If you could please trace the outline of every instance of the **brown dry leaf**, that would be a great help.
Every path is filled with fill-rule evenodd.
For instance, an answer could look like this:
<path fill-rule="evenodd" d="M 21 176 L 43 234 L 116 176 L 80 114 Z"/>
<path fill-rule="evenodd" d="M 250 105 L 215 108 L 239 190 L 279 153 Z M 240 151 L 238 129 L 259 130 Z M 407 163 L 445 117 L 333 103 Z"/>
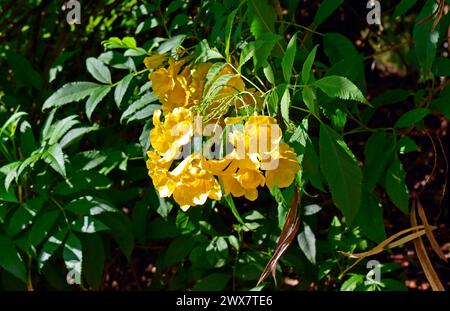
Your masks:
<path fill-rule="evenodd" d="M 428 239 L 429 240 L 432 247 L 435 252 L 440 258 L 446 262 L 447 262 L 447 258 L 445 256 L 436 240 L 434 235 L 432 232 L 432 226 L 429 225 L 425 212 L 419 200 L 417 203 L 418 214 L 422 222 L 425 227 L 426 234 Z"/>
<path fill-rule="evenodd" d="M 445 291 L 445 290 L 437 274 L 432 265 L 427 253 L 422 239 L 420 237 L 414 240 L 414 245 L 416 250 L 417 256 L 421 264 L 427 278 L 434 292 L 435 291 Z M 417 206 L 413 201 L 413 206 L 410 217 L 411 225 L 417 226 L 416 210 Z"/>
<path fill-rule="evenodd" d="M 271 273 L 273 277 L 276 285 L 276 266 L 278 261 L 284 253 L 288 248 L 295 236 L 299 228 L 300 223 L 300 219 L 298 215 L 298 206 L 300 201 L 300 197 L 299 193 L 298 188 L 294 188 L 294 194 L 290 209 L 286 218 L 284 226 L 279 238 L 277 245 L 275 249 L 274 254 L 266 266 L 261 276 L 258 281 L 257 286 L 267 278 Z"/>
<path fill-rule="evenodd" d="M 351 258 L 357 258 L 357 260 L 340 274 L 339 278 L 341 278 L 349 271 L 360 262 L 364 259 L 368 257 L 382 252 L 387 249 L 391 249 L 398 246 L 402 245 L 409 241 L 414 240 L 421 236 L 426 234 L 425 230 L 423 225 L 410 228 L 404 230 L 395 234 L 379 244 L 369 251 L 363 253 L 353 254 L 346 253 L 342 252 L 341 253 Z M 396 241 L 395 240 L 406 233 L 415 230 L 419 229 L 423 229 L 422 230 L 412 233 Z"/>

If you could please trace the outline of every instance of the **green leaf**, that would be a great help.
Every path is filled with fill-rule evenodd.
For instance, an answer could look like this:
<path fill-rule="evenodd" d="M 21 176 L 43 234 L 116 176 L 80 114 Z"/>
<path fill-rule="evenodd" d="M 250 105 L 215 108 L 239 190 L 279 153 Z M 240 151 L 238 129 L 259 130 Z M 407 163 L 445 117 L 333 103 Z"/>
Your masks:
<path fill-rule="evenodd" d="M 450 105 L 448 104 L 450 100 L 450 86 L 448 86 L 444 88 L 444 89 L 439 95 L 439 97 L 432 103 L 434 108 L 445 115 L 448 118 L 450 118 Z"/>
<path fill-rule="evenodd" d="M 238 211 L 234 203 L 233 199 L 231 195 L 228 195 L 224 197 L 224 198 L 227 204 L 230 208 L 233 214 L 238 221 L 241 225 L 245 225 L 245 224 Z"/>
<path fill-rule="evenodd" d="M 23 152 L 23 157 L 27 157 L 31 155 L 33 151 L 37 149 L 37 146 L 33 130 L 29 122 L 27 121 L 22 121 L 20 125 L 20 146 Z"/>
<path fill-rule="evenodd" d="M 78 237 L 73 234 L 74 233 L 69 233 L 68 237 L 65 243 L 63 251 L 63 256 L 66 267 L 68 271 L 68 281 L 70 278 L 73 283 L 80 285 L 81 283 L 81 277 L 83 256 L 83 252 L 81 243 Z"/>
<path fill-rule="evenodd" d="M 397 150 L 400 154 L 404 154 L 416 151 L 419 151 L 419 148 L 415 141 L 410 138 L 407 136 L 403 136 L 398 140 L 397 145 Z"/>
<path fill-rule="evenodd" d="M 33 68 L 29 60 L 20 54 L 11 51 L 6 49 L 6 55 L 7 61 L 14 75 L 14 77 L 18 87 L 33 87 L 39 90 L 42 88 L 42 78 L 40 74 L 35 70 Z"/>
<path fill-rule="evenodd" d="M 409 194 L 408 189 L 405 182 L 405 173 L 401 162 L 397 156 L 389 167 L 387 172 L 385 184 L 387 193 L 392 201 L 400 210 L 406 214 L 410 213 L 409 212 Z"/>
<path fill-rule="evenodd" d="M 370 136 L 366 144 L 364 153 L 365 157 L 364 172 L 364 183 L 368 190 L 371 191 L 375 188 L 376 184 L 382 180 L 389 164 L 393 160 L 395 153 L 395 143 L 392 136 L 387 136 L 384 131 L 378 131 Z"/>
<path fill-rule="evenodd" d="M 362 181 L 362 175 L 361 170 L 355 158 L 342 139 L 334 131 L 324 124 L 320 124 L 320 136 L 319 140 L 320 152 L 320 166 L 329 186 L 332 195 L 333 201 L 337 207 L 341 210 L 345 217 L 348 225 L 350 225 L 356 216 L 361 203 Z"/>
<path fill-rule="evenodd" d="M 264 71 L 265 76 L 269 82 L 270 83 L 275 86 L 276 84 L 276 82 L 273 70 L 270 64 L 267 64 L 269 65 L 263 68 L 263 73 Z"/>
<path fill-rule="evenodd" d="M 293 67 L 297 49 L 297 33 L 295 33 L 290 40 L 281 62 L 283 74 L 286 83 L 289 83 L 290 79 L 292 75 Z"/>
<path fill-rule="evenodd" d="M 135 114 L 139 111 L 146 108 L 147 106 L 151 107 L 152 112 L 157 109 L 160 109 L 161 106 L 157 104 L 149 105 L 149 104 L 158 100 L 158 97 L 153 93 L 147 92 L 149 93 L 146 93 L 127 108 L 123 113 L 121 117 L 121 122 L 125 119 L 129 119 L 134 117 L 136 116 L 132 116 Z"/>
<path fill-rule="evenodd" d="M 85 110 L 87 116 L 90 121 L 93 112 L 97 106 L 107 94 L 111 91 L 111 87 L 98 86 L 92 93 L 86 103 Z"/>
<path fill-rule="evenodd" d="M 348 58 L 354 60 L 359 54 L 356 48 L 352 42 L 345 36 L 340 33 L 326 33 L 323 40 L 324 42 L 324 51 L 326 55 L 332 64 L 336 64 L 343 59 Z"/>
<path fill-rule="evenodd" d="M 268 4 L 267 0 L 247 0 L 248 9 L 248 13 L 250 22 L 250 30 L 251 32 L 257 40 L 263 36 L 268 33 L 275 33 L 275 28 L 276 14 L 274 8 Z"/>
<path fill-rule="evenodd" d="M 281 104 L 281 114 L 286 124 L 290 124 L 289 111 L 290 106 L 291 102 L 290 95 L 289 87 L 286 86 L 285 91 L 284 89 L 283 95 L 281 99 L 280 106 Z"/>
<path fill-rule="evenodd" d="M 63 149 L 74 143 L 80 138 L 86 134 L 93 131 L 99 130 L 99 127 L 96 123 L 94 126 L 88 127 L 84 127 L 73 129 L 72 129 L 65 134 L 62 138 L 59 143 L 60 147 Z"/>
<path fill-rule="evenodd" d="M 302 90 L 302 97 L 305 104 L 309 110 L 313 113 L 318 114 L 317 97 L 315 92 L 313 88 L 309 86 L 305 86 Z"/>
<path fill-rule="evenodd" d="M 15 192 L 13 188 L 9 188 L 7 191 L 3 184 L 0 184 L 0 202 L 6 202 L 17 203 L 18 201 Z"/>
<path fill-rule="evenodd" d="M 417 123 L 426 117 L 430 112 L 428 109 L 424 108 L 418 108 L 413 110 L 409 111 L 402 115 L 396 123 L 395 126 L 397 128 L 404 128 L 413 125 Z"/>
<path fill-rule="evenodd" d="M 232 29 L 233 27 L 233 23 L 237 12 L 239 8 L 237 8 L 234 10 L 228 15 L 225 30 L 225 53 L 227 60 L 229 57 L 230 45 Z"/>
<path fill-rule="evenodd" d="M 365 276 L 366 275 L 358 274 L 354 274 L 342 284 L 340 290 L 343 291 L 353 291 L 357 290 L 358 287 L 364 284 Z"/>
<path fill-rule="evenodd" d="M 109 227 L 112 235 L 116 241 L 119 247 L 127 258 L 130 259 L 134 244 L 134 238 L 133 233 L 132 224 L 128 216 L 122 213 L 118 212 L 119 213 L 103 213 L 97 216 L 97 220 L 98 219 L 107 226 Z"/>
<path fill-rule="evenodd" d="M 82 247 L 83 257 L 82 268 L 83 274 L 87 282 L 92 289 L 97 290 L 101 288 L 102 284 L 105 265 L 105 251 L 103 243 L 99 235 L 97 234 L 91 234 L 89 235 L 82 235 L 80 236 Z"/>
<path fill-rule="evenodd" d="M 308 55 L 303 65 L 302 70 L 302 80 L 304 84 L 308 84 L 310 82 L 310 78 L 312 71 L 312 67 L 316 56 L 317 48 L 319 46 L 315 46 L 311 52 Z"/>
<path fill-rule="evenodd" d="M 6 236 L 0 235 L 0 247 L 1 251 L 0 262 L 0 267 L 4 269 L 9 272 L 22 281 L 26 283 L 26 270 L 25 265 L 16 248 L 14 244 L 10 239 L 10 238 Z"/>
<path fill-rule="evenodd" d="M 404 16 L 412 7 L 416 4 L 417 0 L 401 0 L 399 4 L 396 5 L 394 12 L 394 17 Z"/>
<path fill-rule="evenodd" d="M 425 23 L 420 22 L 425 18 L 433 14 L 437 8 L 437 3 L 433 0 L 428 0 L 422 10 L 418 15 L 416 24 L 413 30 L 413 33 L 415 52 L 421 68 L 421 73 L 422 79 L 427 79 L 433 77 L 430 73 L 436 56 L 437 46 L 439 39 L 439 25 L 438 23 L 436 29 L 432 31 L 433 23 L 433 19 Z"/>
<path fill-rule="evenodd" d="M 16 112 L 10 116 L 4 123 L 1 129 L 0 130 L 0 137 L 1 137 L 5 130 L 9 127 L 17 128 L 18 123 L 23 116 L 27 115 L 27 113 L 25 112 Z"/>
<path fill-rule="evenodd" d="M 108 212 L 112 212 L 113 213 L 118 211 L 112 204 L 102 199 L 90 196 L 82 196 L 84 197 L 77 198 L 68 203 L 65 207 L 65 209 L 79 215 L 89 215 L 93 216 Z"/>
<path fill-rule="evenodd" d="M 61 120 L 52 125 L 49 131 L 48 130 L 48 135 L 50 135 L 50 137 L 44 137 L 44 140 L 48 140 L 48 145 L 52 145 L 56 144 L 61 137 L 68 131 L 76 125 L 80 123 L 78 120 L 74 120 L 78 117 L 76 115 L 72 115 Z"/>
<path fill-rule="evenodd" d="M 344 77 L 338 76 L 328 76 L 314 82 L 313 85 L 321 89 L 324 93 L 330 97 L 335 98 L 340 98 L 346 100 L 353 100 L 358 101 L 365 104 L 369 104 L 368 102 L 362 93 L 351 81 Z"/>
<path fill-rule="evenodd" d="M 221 291 L 225 289 L 230 279 L 230 275 L 221 273 L 213 273 L 201 279 L 197 284 L 196 284 L 192 290 L 195 291 Z"/>
<path fill-rule="evenodd" d="M 276 43 L 280 40 L 281 36 L 271 33 L 267 33 L 262 35 L 260 39 L 249 43 L 244 47 L 240 56 L 240 68 L 249 60 L 253 57 L 254 66 L 255 70 L 259 68 L 268 66 L 267 60 Z"/>
<path fill-rule="evenodd" d="M 53 169 L 64 177 L 66 177 L 66 173 L 64 159 L 64 154 L 61 148 L 58 144 L 55 144 L 51 146 L 44 152 L 43 157 L 44 161 L 50 165 Z"/>
<path fill-rule="evenodd" d="M 60 213 L 60 210 L 53 210 L 45 213 L 36 219 L 31 229 L 30 234 L 30 241 L 32 245 L 36 246 L 40 244 L 48 235 L 50 230 L 55 222 Z"/>
<path fill-rule="evenodd" d="M 44 265 L 53 255 L 63 242 L 66 236 L 68 231 L 67 229 L 63 229 L 52 236 L 45 242 L 43 246 L 40 254 L 38 258 L 38 265 L 40 271 Z"/>
<path fill-rule="evenodd" d="M 95 83 L 89 82 L 74 82 L 66 84 L 57 91 L 45 101 L 43 106 L 43 110 L 55 107 L 60 107 L 68 103 L 73 102 L 79 101 L 93 94 L 93 93 L 100 85 Z"/>
<path fill-rule="evenodd" d="M 134 76 L 133 74 L 129 74 L 123 78 L 115 88 L 114 97 L 116 105 L 120 108 L 121 106 L 122 101 L 130 83 Z"/>
<path fill-rule="evenodd" d="M 96 219 L 89 216 L 84 216 L 83 218 L 75 220 L 72 222 L 71 227 L 73 230 L 83 233 L 94 233 L 109 230 L 108 226 L 107 226 L 100 221 Z"/>
<path fill-rule="evenodd" d="M 162 54 L 166 53 L 170 51 L 175 52 L 177 48 L 179 48 L 183 42 L 186 37 L 186 35 L 176 35 L 165 41 L 161 44 L 157 50 L 158 52 L 158 54 Z"/>
<path fill-rule="evenodd" d="M 107 66 L 101 61 L 95 58 L 91 57 L 86 60 L 86 64 L 88 72 L 98 81 L 105 84 L 112 84 L 111 78 L 111 74 Z"/>
<path fill-rule="evenodd" d="M 278 113 L 279 97 L 278 92 L 279 90 L 277 86 L 277 89 L 274 90 L 270 92 L 270 95 L 265 98 L 267 102 L 267 105 L 270 115 L 275 115 Z"/>
<path fill-rule="evenodd" d="M 313 232 L 309 226 L 305 223 L 303 223 L 303 231 L 298 234 L 297 236 L 297 240 L 300 248 L 306 257 L 312 264 L 316 264 L 316 241 L 315 236 Z"/>
<path fill-rule="evenodd" d="M 361 206 L 359 210 L 358 214 L 355 220 L 355 224 L 359 227 L 363 234 L 376 243 L 380 243 L 386 239 L 386 235 L 384 227 L 383 210 L 381 205 L 370 191 L 365 188 L 364 187 L 363 192 Z"/>
<path fill-rule="evenodd" d="M 313 23 L 316 27 L 320 25 L 343 3 L 343 0 L 324 0 L 319 6 L 319 8 L 314 18 Z"/>
<path fill-rule="evenodd" d="M 435 75 L 438 76 L 450 77 L 450 59 L 449 59 L 445 57 L 437 57 L 435 61 L 433 66 Z"/>
<path fill-rule="evenodd" d="M 197 242 L 190 236 L 181 236 L 174 240 L 170 243 L 164 256 L 165 260 L 164 261 L 165 267 L 169 267 L 177 263 L 182 261 L 190 252 L 193 249 Z"/>

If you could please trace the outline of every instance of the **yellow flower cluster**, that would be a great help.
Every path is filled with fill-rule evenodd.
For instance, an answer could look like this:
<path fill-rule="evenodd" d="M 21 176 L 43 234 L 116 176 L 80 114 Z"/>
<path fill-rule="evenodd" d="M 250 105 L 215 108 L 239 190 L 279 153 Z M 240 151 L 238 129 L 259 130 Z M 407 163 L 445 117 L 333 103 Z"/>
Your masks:
<path fill-rule="evenodd" d="M 274 118 L 260 115 L 249 116 L 245 123 L 243 117 L 227 118 L 220 122 L 220 115 L 215 119 L 217 124 L 221 122 L 232 127 L 241 125 L 238 130 L 229 131 L 226 140 L 231 147 L 222 159 L 212 159 L 199 152 L 195 152 L 180 160 L 185 146 L 191 144 L 192 140 L 198 135 L 195 123 L 196 108 L 201 107 L 205 103 L 204 93 L 208 92 L 210 85 L 206 86 L 206 76 L 212 65 L 211 63 L 188 64 L 183 60 L 176 61 L 169 57 L 167 67 L 160 67 L 168 60 L 163 54 L 146 58 L 145 63 L 148 68 L 153 70 L 149 75 L 153 90 L 162 104 L 162 111 L 155 111 L 153 117 L 154 128 L 150 132 L 150 140 L 153 150 L 148 152 L 147 170 L 160 197 L 173 197 L 183 211 L 192 206 L 205 204 L 207 199 L 220 200 L 222 196 L 230 194 L 236 197 L 244 196 L 250 200 L 256 200 L 258 196 L 258 187 L 288 187 L 293 181 L 300 168 L 294 150 L 280 141 L 282 134 Z M 230 79 L 215 92 L 214 98 L 209 100 L 207 110 L 213 113 L 222 109 L 225 97 L 229 106 L 247 105 L 251 102 L 256 106 L 260 101 L 254 99 L 256 92 L 252 89 L 247 89 L 240 75 L 232 75 L 231 67 L 225 66 L 219 73 L 217 79 L 225 75 L 231 75 Z M 244 94 L 242 97 L 234 96 Z"/>

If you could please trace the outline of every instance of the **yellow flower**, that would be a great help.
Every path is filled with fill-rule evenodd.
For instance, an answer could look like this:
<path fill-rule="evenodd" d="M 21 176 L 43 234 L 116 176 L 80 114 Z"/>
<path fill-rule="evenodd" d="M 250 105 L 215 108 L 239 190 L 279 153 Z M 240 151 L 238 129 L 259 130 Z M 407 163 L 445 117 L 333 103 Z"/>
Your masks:
<path fill-rule="evenodd" d="M 176 186 L 177 181 L 173 176 L 169 174 L 169 169 L 173 161 L 168 162 L 163 160 L 156 152 L 150 151 L 147 154 L 149 158 L 146 163 L 149 174 L 153 181 L 154 186 L 158 193 L 161 198 L 167 197 L 171 196 Z"/>
<path fill-rule="evenodd" d="M 200 159 L 195 159 L 194 155 L 191 155 L 181 162 L 170 174 L 176 178 L 177 178 L 177 183 L 173 193 L 174 200 L 179 204 L 181 209 L 185 211 L 192 206 L 201 205 L 205 204 L 206 200 L 209 198 L 213 200 L 220 200 L 222 196 L 220 185 L 211 173 L 203 167 L 204 162 Z"/>
<path fill-rule="evenodd" d="M 190 140 L 193 135 L 193 124 L 194 116 L 191 110 L 183 108 L 175 108 L 172 112 L 167 114 L 163 124 L 160 119 L 161 115 L 161 110 L 154 111 L 153 120 L 154 127 L 150 132 L 150 141 L 153 148 L 168 161 L 176 158 L 181 151 L 181 147 L 189 143 Z"/>
<path fill-rule="evenodd" d="M 266 170 L 265 174 L 266 178 L 266 184 L 268 188 L 272 188 L 274 186 L 281 188 L 287 187 L 293 183 L 295 176 L 300 169 L 297 159 L 297 157 L 294 150 L 286 144 L 279 144 L 279 150 L 275 151 L 272 156 L 278 160 L 278 166 L 273 170 Z"/>
<path fill-rule="evenodd" d="M 164 54 L 156 54 L 145 58 L 144 61 L 145 66 L 149 69 L 153 69 L 158 68 L 162 65 L 166 58 L 166 55 Z"/>
<path fill-rule="evenodd" d="M 262 173 L 258 170 L 251 169 L 245 168 L 241 168 L 235 173 L 230 175 L 226 174 L 219 176 L 224 188 L 224 194 L 227 195 L 230 193 L 235 197 L 239 197 L 244 195 L 247 199 L 252 201 L 256 200 L 258 196 L 257 186 L 264 186 L 265 182 L 265 179 Z"/>

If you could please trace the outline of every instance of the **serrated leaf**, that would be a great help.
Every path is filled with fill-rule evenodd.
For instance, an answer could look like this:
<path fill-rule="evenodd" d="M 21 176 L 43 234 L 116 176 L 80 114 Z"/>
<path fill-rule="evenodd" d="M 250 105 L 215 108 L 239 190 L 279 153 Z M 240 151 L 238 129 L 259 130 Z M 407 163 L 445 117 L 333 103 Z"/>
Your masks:
<path fill-rule="evenodd" d="M 290 79 L 292 75 L 293 67 L 297 49 L 297 33 L 295 33 L 292 37 L 289 42 L 281 63 L 282 67 L 283 75 L 286 83 L 289 83 Z"/>
<path fill-rule="evenodd" d="M 60 147 L 63 149 L 70 145 L 86 134 L 93 131 L 99 130 L 99 126 L 97 125 L 93 125 L 95 126 L 88 127 L 84 127 L 73 129 L 67 132 L 62 138 L 59 143 Z"/>
<path fill-rule="evenodd" d="M 66 84 L 57 91 L 45 101 L 43 106 L 43 110 L 55 107 L 60 107 L 68 103 L 73 102 L 79 101 L 91 95 L 100 85 L 96 83 L 88 82 L 74 82 Z"/>
<path fill-rule="evenodd" d="M 161 106 L 156 104 L 150 105 L 150 103 L 154 102 L 159 99 L 158 98 L 154 93 L 146 93 L 127 108 L 122 114 L 120 122 L 123 122 L 124 119 L 128 119 L 133 117 L 133 114 L 137 113 L 140 110 L 148 106 L 152 107 L 153 110 L 160 109 Z"/>
<path fill-rule="evenodd" d="M 60 138 L 68 131 L 76 125 L 80 123 L 77 119 L 76 121 L 77 116 L 73 115 L 60 120 L 53 125 L 52 125 L 49 131 L 48 130 L 48 135 L 50 135 L 50 137 L 44 137 L 44 141 L 48 139 L 48 143 L 49 145 L 53 145 L 57 143 Z"/>
<path fill-rule="evenodd" d="M 55 144 L 51 146 L 44 152 L 43 157 L 44 161 L 50 165 L 53 169 L 64 177 L 66 177 L 66 173 L 64 159 L 64 154 L 61 148 L 58 144 Z"/>
<path fill-rule="evenodd" d="M 315 46 L 311 52 L 308 55 L 303 65 L 302 70 L 302 75 L 301 73 L 303 83 L 306 84 L 308 84 L 310 80 L 310 78 L 312 71 L 312 67 L 316 56 L 317 48 L 319 46 Z"/>
<path fill-rule="evenodd" d="M 269 64 L 263 68 L 263 70 L 264 74 L 267 79 L 272 85 L 276 85 L 276 82 L 273 70 L 270 64 Z"/>
<path fill-rule="evenodd" d="M 313 88 L 309 86 L 305 86 L 302 90 L 302 97 L 305 104 L 310 111 L 316 114 L 318 113 L 317 98 L 316 94 Z"/>
<path fill-rule="evenodd" d="M 165 41 L 161 44 L 157 50 L 158 52 L 158 54 L 162 54 L 166 53 L 170 51 L 175 51 L 183 42 L 186 37 L 186 35 L 176 35 Z"/>
<path fill-rule="evenodd" d="M 330 189 L 334 203 L 342 212 L 346 219 L 347 224 L 350 225 L 356 216 L 361 203 L 362 181 L 362 175 L 360 167 L 343 140 L 330 128 L 324 124 L 321 124 L 319 141 L 320 151 L 320 165 L 322 172 L 326 179 Z"/>
<path fill-rule="evenodd" d="M 251 32 L 257 40 L 265 34 L 269 32 L 271 33 L 275 33 L 275 26 L 276 16 L 274 8 L 268 4 L 267 0 L 247 0 L 249 18 L 250 20 L 250 30 Z"/>
<path fill-rule="evenodd" d="M 339 76 L 328 76 L 314 82 L 313 85 L 317 87 L 323 91 L 327 96 L 334 98 L 340 98 L 346 100 L 353 100 L 358 101 L 365 104 L 369 104 L 365 97 L 355 84 L 346 78 Z"/>
<path fill-rule="evenodd" d="M 409 194 L 408 189 L 405 182 L 405 173 L 401 162 L 397 156 L 389 167 L 387 171 L 385 184 L 386 188 L 386 192 L 388 193 L 389 197 L 396 206 L 403 212 L 408 215 L 409 211 Z"/>
<path fill-rule="evenodd" d="M 121 103 L 126 92 L 130 83 L 134 76 L 133 74 L 129 74 L 123 78 L 115 88 L 114 97 L 116 105 L 117 105 L 120 109 Z"/>
<path fill-rule="evenodd" d="M 287 85 L 283 93 L 280 104 L 281 108 L 281 114 L 286 124 L 290 124 L 289 112 L 290 104 L 291 104 L 289 87 Z"/>
<path fill-rule="evenodd" d="M 316 241 L 315 236 L 313 232 L 309 226 L 305 223 L 303 223 L 303 231 L 298 234 L 297 239 L 300 248 L 306 257 L 312 264 L 316 264 Z"/>
<path fill-rule="evenodd" d="M 417 123 L 427 116 L 431 112 L 426 108 L 418 108 L 413 110 L 409 111 L 402 115 L 396 123 L 395 126 L 397 128 L 404 128 L 410 126 L 411 126 Z"/>
<path fill-rule="evenodd" d="M 109 87 L 100 86 L 95 90 L 92 93 L 86 103 L 85 110 L 87 116 L 90 121 L 93 112 L 97 106 L 102 100 L 111 90 L 111 88 Z"/>
<path fill-rule="evenodd" d="M 86 60 L 86 64 L 88 72 L 93 76 L 93 78 L 102 83 L 106 84 L 110 84 L 112 83 L 111 79 L 111 75 L 110 71 L 106 65 L 101 61 L 95 58 L 91 57 Z"/>
<path fill-rule="evenodd" d="M 1 235 L 0 238 L 0 247 L 1 251 L 0 262 L 0 267 L 4 269 L 12 274 L 20 280 L 24 282 L 26 281 L 26 270 L 25 265 L 16 248 L 14 244 L 9 237 Z"/>

